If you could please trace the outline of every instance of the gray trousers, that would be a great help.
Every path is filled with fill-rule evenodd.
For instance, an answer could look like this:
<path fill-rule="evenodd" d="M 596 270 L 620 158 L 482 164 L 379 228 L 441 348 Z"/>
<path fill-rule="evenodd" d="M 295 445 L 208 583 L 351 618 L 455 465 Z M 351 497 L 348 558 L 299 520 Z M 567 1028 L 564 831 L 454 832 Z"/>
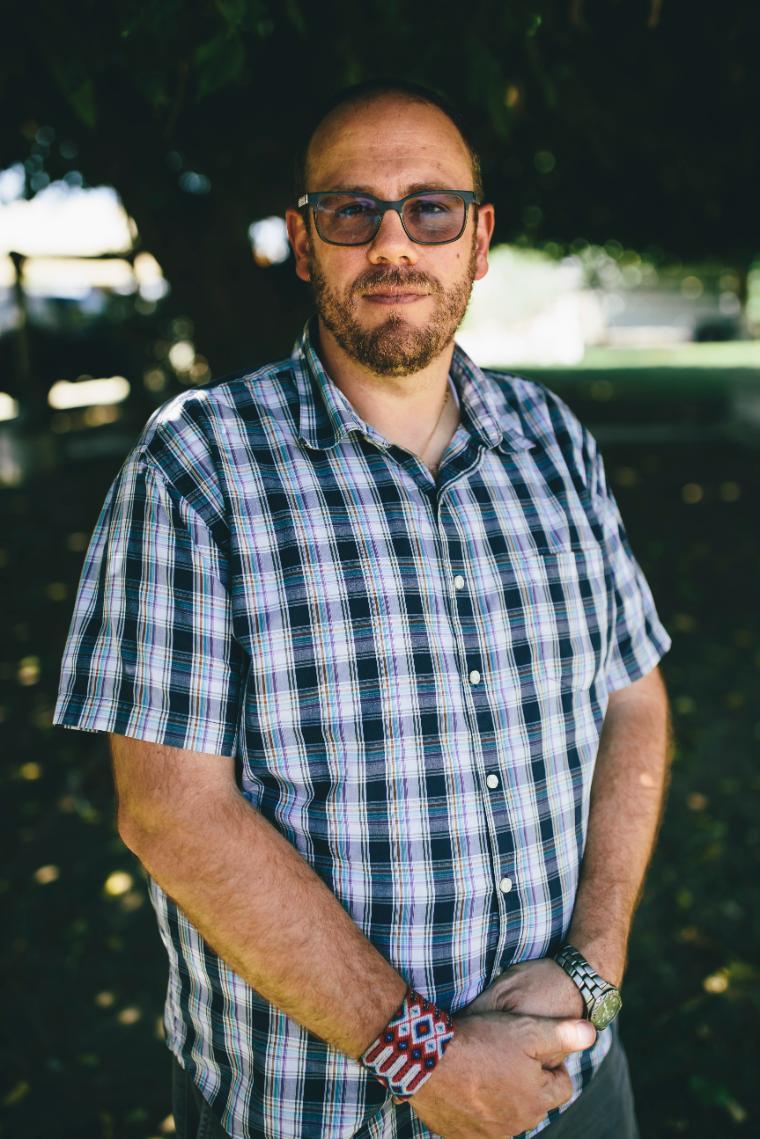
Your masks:
<path fill-rule="evenodd" d="M 639 1139 L 627 1062 L 622 1046 L 616 1039 L 595 1076 L 579 1098 L 559 1118 L 540 1133 L 548 1139 Z M 209 1107 L 192 1081 L 174 1058 L 173 1061 L 173 1109 L 177 1139 L 228 1139 L 227 1134 L 213 1116 Z"/>
<path fill-rule="evenodd" d="M 639 1139 L 639 1131 L 636 1122 L 631 1084 L 626 1056 L 620 1041 L 617 1037 L 595 1076 L 577 1100 L 553 1123 L 540 1134 L 548 1139 Z"/>

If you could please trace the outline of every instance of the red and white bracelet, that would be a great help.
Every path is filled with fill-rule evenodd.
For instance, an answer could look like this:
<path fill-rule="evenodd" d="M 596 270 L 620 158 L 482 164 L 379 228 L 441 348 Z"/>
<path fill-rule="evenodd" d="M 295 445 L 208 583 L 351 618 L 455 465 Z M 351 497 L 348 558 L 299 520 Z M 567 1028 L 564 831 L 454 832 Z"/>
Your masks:
<path fill-rule="evenodd" d="M 451 1016 L 409 988 L 400 1006 L 378 1037 L 369 1045 L 360 1058 L 360 1062 L 390 1090 L 397 1099 L 410 1099 L 432 1074 L 455 1033 L 455 1029 Z"/>

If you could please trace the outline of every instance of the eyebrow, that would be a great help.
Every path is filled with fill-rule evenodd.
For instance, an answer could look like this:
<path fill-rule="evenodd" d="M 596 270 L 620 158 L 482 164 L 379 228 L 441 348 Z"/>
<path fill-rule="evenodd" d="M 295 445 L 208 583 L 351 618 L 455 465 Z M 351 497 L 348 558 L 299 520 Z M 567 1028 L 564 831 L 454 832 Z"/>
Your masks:
<path fill-rule="evenodd" d="M 418 182 L 408 185 L 405 190 L 400 196 L 402 198 L 408 195 L 426 190 L 448 190 L 455 191 L 463 188 L 448 185 L 439 181 L 434 180 L 432 181 Z M 331 188 L 331 192 L 343 192 L 361 194 L 366 194 L 370 196 L 377 197 L 373 189 L 365 185 L 342 185 Z"/>

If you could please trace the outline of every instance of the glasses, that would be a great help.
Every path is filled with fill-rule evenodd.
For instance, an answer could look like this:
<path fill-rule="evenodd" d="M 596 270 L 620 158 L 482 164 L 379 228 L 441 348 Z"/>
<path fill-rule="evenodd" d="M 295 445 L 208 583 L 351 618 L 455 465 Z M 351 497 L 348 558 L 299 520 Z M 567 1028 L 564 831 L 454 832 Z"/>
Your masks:
<path fill-rule="evenodd" d="M 462 234 L 466 224 L 469 204 L 480 204 L 473 191 L 447 190 L 429 190 L 413 193 L 394 201 L 382 200 L 369 194 L 338 191 L 309 192 L 298 199 L 299 208 L 311 206 L 318 236 L 327 243 L 348 246 L 368 244 L 376 236 L 386 210 L 393 210 L 398 214 L 405 232 L 410 240 L 418 244 L 435 245 L 456 241 Z"/>

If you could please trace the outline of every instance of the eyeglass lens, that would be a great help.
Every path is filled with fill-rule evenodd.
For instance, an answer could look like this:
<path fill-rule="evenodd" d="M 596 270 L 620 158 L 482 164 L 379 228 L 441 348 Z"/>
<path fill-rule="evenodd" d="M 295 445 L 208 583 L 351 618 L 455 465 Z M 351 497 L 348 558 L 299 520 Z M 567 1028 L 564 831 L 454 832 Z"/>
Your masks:
<path fill-rule="evenodd" d="M 345 193 L 337 193 L 321 198 L 316 213 L 317 229 L 323 240 L 343 244 L 363 244 L 372 240 L 379 229 L 383 213 L 373 198 Z M 439 243 L 456 239 L 464 228 L 466 205 L 462 198 L 452 193 L 440 193 L 431 191 L 419 194 L 406 200 L 401 208 L 402 223 L 409 237 L 413 240 L 425 243 Z"/>

